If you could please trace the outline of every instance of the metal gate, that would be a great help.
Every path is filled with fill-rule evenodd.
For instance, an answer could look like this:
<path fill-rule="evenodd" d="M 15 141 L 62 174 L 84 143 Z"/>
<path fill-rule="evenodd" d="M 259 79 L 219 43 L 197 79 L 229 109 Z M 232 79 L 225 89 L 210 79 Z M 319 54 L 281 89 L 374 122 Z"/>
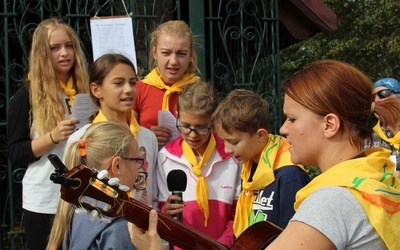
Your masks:
<path fill-rule="evenodd" d="M 138 66 L 143 69 L 142 76 L 148 72 L 148 34 L 159 23 L 172 19 L 182 19 L 188 22 L 194 33 L 200 37 L 200 45 L 197 50 L 201 75 L 203 79 L 212 82 L 221 94 L 221 98 L 232 89 L 239 88 L 251 89 L 262 95 L 271 105 L 271 120 L 272 132 L 276 132 L 282 120 L 281 107 L 282 96 L 279 86 L 279 41 L 278 0 L 174 0 L 125 0 L 124 4 L 121 0 L 3 0 L 0 10 L 0 117 L 0 207 L 1 224 L 0 231 L 1 238 L 0 249 L 25 249 L 21 198 L 21 183 L 25 170 L 24 166 L 12 166 L 7 159 L 6 136 L 7 124 L 6 120 L 9 101 L 18 88 L 22 85 L 27 73 L 28 58 L 33 32 L 40 21 L 49 17 L 57 16 L 68 22 L 76 31 L 84 45 L 89 63 L 92 63 L 92 55 L 89 19 L 99 10 L 98 16 L 126 15 L 125 6 L 132 15 Z"/>

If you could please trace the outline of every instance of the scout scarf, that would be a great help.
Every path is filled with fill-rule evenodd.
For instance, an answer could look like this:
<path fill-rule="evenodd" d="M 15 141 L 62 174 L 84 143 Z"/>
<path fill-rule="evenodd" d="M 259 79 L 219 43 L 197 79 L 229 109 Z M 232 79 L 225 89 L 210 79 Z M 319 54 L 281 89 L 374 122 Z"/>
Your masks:
<path fill-rule="evenodd" d="M 248 181 L 250 176 L 253 161 L 249 160 L 243 164 L 241 173 L 242 185 L 243 190 L 240 193 L 237 205 L 233 227 L 236 238 L 249 226 L 249 218 L 255 196 L 253 191 L 259 190 L 271 184 L 275 179 L 274 171 L 279 168 L 290 165 L 294 165 L 290 160 L 290 154 L 288 150 L 290 145 L 287 143 L 285 138 L 280 136 L 269 134 L 269 141 L 261 153 L 259 162 L 251 182 Z"/>
<path fill-rule="evenodd" d="M 348 188 L 361 204 L 365 211 L 370 222 L 389 249 L 400 249 L 400 231 L 398 227 L 400 224 L 400 179 L 393 176 L 394 165 L 389 158 L 390 151 L 382 148 L 371 149 L 366 151 L 366 157 L 357 158 L 340 163 L 334 166 L 315 178 L 306 186 L 297 192 L 295 206 L 296 211 L 300 205 L 310 194 L 319 189 L 326 186 L 339 186 Z"/>
<path fill-rule="evenodd" d="M 185 74 L 183 78 L 183 79 L 180 80 L 176 82 L 171 86 L 166 85 L 163 81 L 160 74 L 159 68 L 154 68 L 142 81 L 147 84 L 155 87 L 159 89 L 165 89 L 166 91 L 164 95 L 162 106 L 162 110 L 169 110 L 169 100 L 170 94 L 177 92 L 180 93 L 183 88 L 189 84 L 193 83 L 201 79 L 197 76 L 191 73 L 192 74 Z"/>
<path fill-rule="evenodd" d="M 137 139 L 137 135 L 141 128 L 140 127 L 134 115 L 133 111 L 133 109 L 128 117 L 129 121 L 129 126 L 130 130 L 136 139 Z M 108 121 L 108 120 L 103 113 L 101 109 L 99 109 L 99 113 L 98 114 L 93 121 L 93 123 L 95 123 L 103 121 Z"/>
<path fill-rule="evenodd" d="M 399 131 L 393 138 L 388 138 L 386 134 L 382 129 L 380 120 L 378 120 L 378 122 L 373 129 L 379 137 L 383 140 L 387 142 L 394 148 L 398 151 L 400 150 L 400 135 Z"/>
<path fill-rule="evenodd" d="M 65 84 L 60 80 L 59 79 L 59 84 L 65 95 L 69 96 L 70 98 L 70 103 L 71 107 L 72 107 L 74 103 L 74 99 L 76 95 L 76 90 L 74 88 L 74 81 L 72 76 L 70 76 L 67 82 L 67 84 Z"/>
<path fill-rule="evenodd" d="M 208 196 L 208 189 L 206 181 L 202 173 L 202 168 L 214 153 L 216 146 L 216 141 L 214 135 L 211 133 L 208 145 L 200 162 L 197 162 L 197 159 L 192 149 L 187 143 L 184 139 L 182 143 L 183 152 L 184 156 L 189 162 L 192 166 L 192 171 L 198 178 L 197 182 L 196 191 L 196 199 L 201 211 L 203 212 L 205 219 L 204 223 L 204 227 L 207 227 L 209 215 Z"/>

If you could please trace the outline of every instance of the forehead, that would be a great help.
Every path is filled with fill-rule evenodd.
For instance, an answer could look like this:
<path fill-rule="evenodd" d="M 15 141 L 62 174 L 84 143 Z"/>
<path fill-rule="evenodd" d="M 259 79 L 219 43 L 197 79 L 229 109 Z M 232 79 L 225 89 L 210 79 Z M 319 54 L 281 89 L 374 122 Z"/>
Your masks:
<path fill-rule="evenodd" d="M 58 27 L 57 27 L 53 29 L 49 29 L 48 34 L 49 43 L 51 44 L 61 42 L 67 42 L 71 41 L 71 39 L 68 34 L 66 30 Z"/>
<path fill-rule="evenodd" d="M 161 49 L 167 49 L 186 50 L 190 50 L 191 46 L 190 36 L 183 36 L 183 37 L 175 35 L 171 35 L 162 33 L 158 38 L 157 41 L 157 46 Z"/>
<path fill-rule="evenodd" d="M 202 115 L 192 110 L 188 112 L 182 111 L 179 112 L 179 120 L 181 123 L 185 123 L 187 125 L 194 125 L 192 126 L 199 125 L 207 125 L 210 123 L 211 119 L 211 117 L 207 115 Z"/>

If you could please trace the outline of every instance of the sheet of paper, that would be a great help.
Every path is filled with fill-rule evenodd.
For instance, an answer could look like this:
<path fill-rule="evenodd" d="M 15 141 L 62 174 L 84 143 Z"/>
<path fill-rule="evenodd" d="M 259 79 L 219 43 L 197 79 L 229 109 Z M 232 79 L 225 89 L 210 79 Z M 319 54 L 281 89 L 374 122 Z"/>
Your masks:
<path fill-rule="evenodd" d="M 175 139 L 181 135 L 177 129 L 176 126 L 176 119 L 169 110 L 159 110 L 158 113 L 158 126 L 161 126 L 169 129 L 172 130 L 172 135 L 170 140 L 168 141 L 171 141 Z"/>
<path fill-rule="evenodd" d="M 90 96 L 90 94 L 77 94 L 75 97 L 74 104 L 72 108 L 71 114 L 71 118 L 73 119 L 77 119 L 81 122 L 78 124 L 76 124 L 76 130 L 77 130 L 85 125 L 89 123 L 89 119 L 98 109 L 98 108 L 93 102 Z"/>
<path fill-rule="evenodd" d="M 93 54 L 94 60 L 106 53 L 117 53 L 122 54 L 131 60 L 137 71 L 137 65 L 136 54 L 133 31 L 132 24 L 132 18 L 127 16 L 113 16 L 111 17 L 98 17 L 90 19 L 90 23 L 91 29 Z"/>

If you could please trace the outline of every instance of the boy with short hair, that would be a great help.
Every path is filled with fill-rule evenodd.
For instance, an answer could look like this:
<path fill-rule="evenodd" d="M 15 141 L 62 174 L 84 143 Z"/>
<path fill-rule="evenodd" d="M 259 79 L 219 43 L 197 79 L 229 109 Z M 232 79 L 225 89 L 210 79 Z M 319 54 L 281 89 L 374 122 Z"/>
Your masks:
<path fill-rule="evenodd" d="M 242 191 L 239 197 L 234 222 L 234 231 L 236 238 L 248 227 L 259 221 L 267 220 L 283 228 L 287 226 L 289 221 L 295 212 L 293 207 L 297 191 L 306 185 L 311 180 L 303 167 L 295 165 L 290 161 L 289 145 L 283 136 L 269 134 L 269 104 L 250 90 L 236 89 L 229 93 L 225 99 L 221 102 L 211 117 L 213 127 L 225 145 L 225 151 L 235 157 L 237 161 L 243 164 L 241 175 L 242 181 Z"/>

